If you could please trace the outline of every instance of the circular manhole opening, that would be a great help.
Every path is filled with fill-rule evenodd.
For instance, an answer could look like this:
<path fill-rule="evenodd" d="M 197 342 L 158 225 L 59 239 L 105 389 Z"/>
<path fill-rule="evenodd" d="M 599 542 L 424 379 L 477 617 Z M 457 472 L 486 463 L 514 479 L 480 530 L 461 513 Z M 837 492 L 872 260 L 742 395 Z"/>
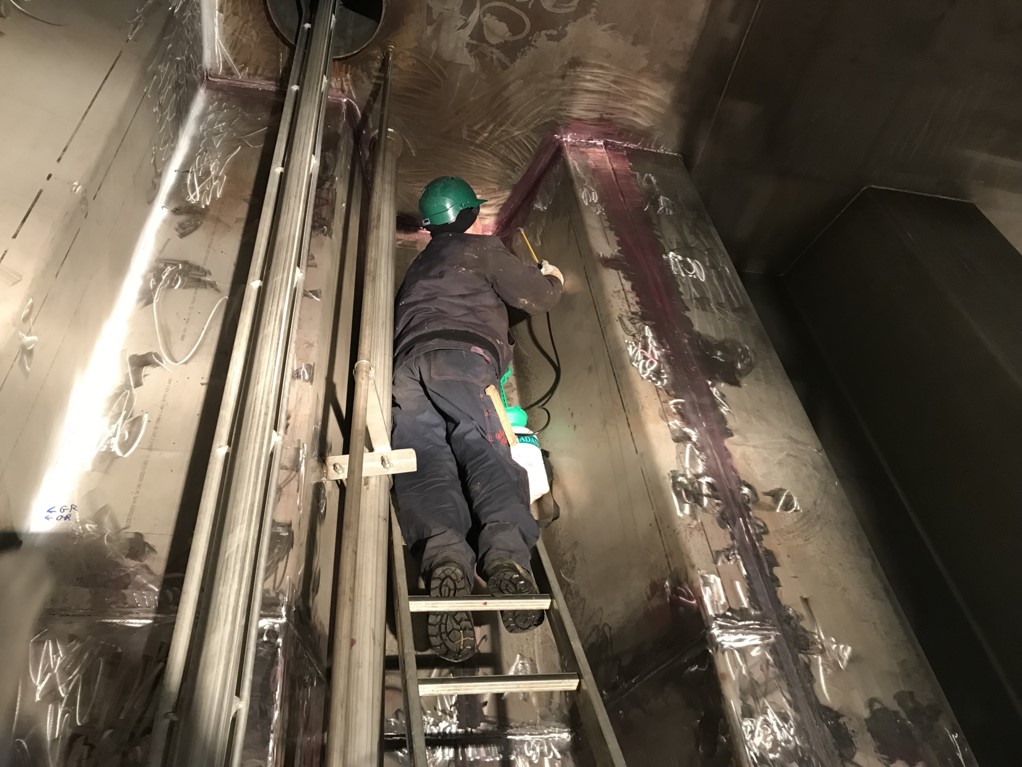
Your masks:
<path fill-rule="evenodd" d="M 334 31 L 332 49 L 332 58 L 339 58 L 351 55 L 362 49 L 371 41 L 379 27 L 384 11 L 384 0 L 340 0 L 337 9 L 337 20 Z M 301 3 L 297 0 L 266 0 L 266 6 L 271 20 L 277 31 L 289 44 L 293 45 L 301 16 Z"/>

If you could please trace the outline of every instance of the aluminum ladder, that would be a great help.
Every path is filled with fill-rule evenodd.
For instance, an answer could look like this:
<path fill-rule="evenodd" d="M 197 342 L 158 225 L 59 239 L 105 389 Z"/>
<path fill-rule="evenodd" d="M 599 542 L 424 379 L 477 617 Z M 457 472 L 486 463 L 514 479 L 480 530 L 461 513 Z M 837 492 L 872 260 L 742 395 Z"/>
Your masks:
<path fill-rule="evenodd" d="M 536 545 L 541 571 L 536 582 L 548 584 L 550 594 L 514 596 L 474 596 L 438 598 L 427 596 L 410 596 L 406 578 L 405 547 L 396 516 L 391 510 L 391 547 L 395 622 L 406 717 L 406 741 L 412 767 L 428 767 L 421 697 L 455 694 L 474 694 L 572 691 L 577 693 L 576 703 L 581 721 L 582 735 L 600 767 L 625 767 L 625 762 L 574 624 L 566 608 L 564 598 L 542 540 Z M 485 675 L 464 677 L 420 678 L 416 660 L 411 618 L 412 613 L 452 611 L 497 611 L 514 609 L 541 609 L 546 612 L 560 656 L 571 660 L 575 670 L 563 673 L 524 675 Z"/>

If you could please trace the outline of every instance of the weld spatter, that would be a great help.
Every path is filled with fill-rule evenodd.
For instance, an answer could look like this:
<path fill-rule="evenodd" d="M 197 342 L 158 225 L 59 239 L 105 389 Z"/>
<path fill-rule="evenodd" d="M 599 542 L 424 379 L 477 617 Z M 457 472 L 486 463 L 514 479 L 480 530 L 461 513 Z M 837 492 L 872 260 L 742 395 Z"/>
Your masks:
<path fill-rule="evenodd" d="M 684 421 L 679 418 L 671 418 L 668 422 L 671 438 L 673 442 L 680 444 L 689 444 L 695 446 L 698 442 L 698 432 L 694 429 L 685 425 Z M 676 415 L 680 415 L 682 401 L 678 400 L 672 400 L 670 406 Z M 678 404 L 677 408 L 674 403 Z"/>
<path fill-rule="evenodd" d="M 728 602 L 721 579 L 718 574 L 701 572 L 699 576 L 700 584 L 700 595 L 705 612 L 711 618 L 724 613 L 730 608 Z"/>
<path fill-rule="evenodd" d="M 764 537 L 769 531 L 765 523 L 755 517 L 751 517 L 752 523 L 752 534 L 757 541 L 760 549 L 760 556 L 772 583 L 776 586 L 780 587 L 780 580 L 775 571 L 780 568 L 780 563 L 775 552 L 764 545 Z M 724 563 L 739 564 L 744 572 L 746 566 L 744 561 L 739 554 L 735 545 L 718 550 L 714 554 L 715 564 L 720 565 Z M 727 523 L 719 513 L 716 517 L 717 525 L 722 529 L 730 529 Z"/>
<path fill-rule="evenodd" d="M 159 293 L 167 290 L 188 289 L 204 289 L 219 290 L 218 284 L 212 277 L 209 269 L 199 264 L 181 259 L 160 258 L 153 265 L 142 282 L 139 300 L 140 306 L 147 306 L 153 303 Z"/>
<path fill-rule="evenodd" d="M 779 630 L 754 610 L 744 609 L 730 609 L 714 617 L 707 632 L 712 647 L 719 650 L 746 649 L 766 647 L 773 643 L 780 635 Z"/>
<path fill-rule="evenodd" d="M 146 637 L 157 635 L 166 642 L 166 623 L 158 627 L 122 625 L 116 623 L 75 625 L 73 621 L 50 618 L 32 640 L 29 650 L 29 667 L 22 683 L 25 712 L 20 704 L 15 713 L 12 764 L 85 765 L 126 764 L 125 755 L 140 756 L 145 753 L 148 733 L 152 726 L 156 695 L 164 665 L 158 649 L 155 653 L 146 647 Z M 45 717 L 29 730 L 30 710 L 45 707 Z"/>
<path fill-rule="evenodd" d="M 203 75 L 202 58 L 202 8 L 198 0 L 173 0 L 169 6 L 174 19 L 147 71 L 149 81 L 146 87 L 146 95 L 156 118 L 157 127 L 153 142 L 151 161 L 155 173 L 150 192 L 153 201 L 190 109 L 193 97 L 198 90 Z M 134 36 L 141 27 L 147 8 L 154 3 L 147 0 L 132 24 L 130 36 Z"/>
<path fill-rule="evenodd" d="M 752 484 L 745 480 L 740 480 L 740 489 L 744 502 L 751 508 L 758 504 L 759 500 L 759 495 L 757 490 Z"/>
<path fill-rule="evenodd" d="M 593 210 L 596 216 L 604 216 L 604 210 L 600 200 L 599 195 L 595 188 L 587 185 L 581 189 L 579 197 L 583 204 Z"/>
<path fill-rule="evenodd" d="M 749 346 L 734 339 L 716 339 L 703 333 L 696 332 L 696 347 L 701 359 L 702 369 L 713 383 L 740 386 L 742 381 L 755 367 L 755 358 Z"/>
<path fill-rule="evenodd" d="M 868 703 L 870 713 L 866 720 L 867 729 L 877 748 L 877 752 L 884 764 L 893 766 L 902 763 L 913 765 L 922 764 L 938 767 L 963 767 L 971 762 L 971 752 L 955 726 L 945 720 L 940 705 L 920 702 L 913 691 L 904 690 L 894 694 L 894 701 L 900 710 L 888 706 L 879 698 L 871 698 Z"/>
<path fill-rule="evenodd" d="M 266 126 L 252 126 L 244 110 L 220 94 L 215 94 L 209 108 L 197 130 L 201 138 L 191 163 L 185 171 L 184 178 L 187 203 L 201 210 L 208 208 L 213 201 L 220 198 L 228 180 L 228 169 L 234 158 L 246 147 L 256 149 L 262 147 Z"/>
<path fill-rule="evenodd" d="M 777 710 L 768 706 L 763 713 L 743 717 L 741 724 L 746 750 L 752 764 L 756 767 L 773 767 L 777 765 L 801 765 L 816 764 L 804 760 L 803 748 L 799 741 L 797 728 L 789 712 L 785 710 Z"/>
<path fill-rule="evenodd" d="M 647 211 L 651 211 L 660 216 L 673 216 L 676 212 L 676 208 L 674 202 L 668 197 L 663 194 L 656 178 L 653 173 L 645 173 L 640 176 L 639 180 L 640 186 L 645 193 L 648 201 L 644 209 Z"/>
<path fill-rule="evenodd" d="M 808 598 L 800 597 L 802 612 L 787 607 L 784 619 L 788 627 L 796 649 L 805 662 L 813 661 L 817 664 L 820 685 L 825 699 L 828 697 L 827 680 L 830 674 L 845 670 L 853 656 L 853 648 L 827 633 L 817 618 Z M 805 671 L 808 677 L 812 675 L 807 664 Z"/>
<path fill-rule="evenodd" d="M 647 325 L 642 325 L 638 331 L 630 335 L 627 345 L 627 349 L 630 361 L 644 380 L 652 383 L 659 388 L 666 388 L 668 383 L 668 375 L 662 361 L 662 346 L 653 333 L 652 329 Z"/>
<path fill-rule="evenodd" d="M 771 503 L 770 510 L 780 513 L 798 513 L 802 511 L 802 508 L 797 497 L 789 490 L 785 488 L 775 488 L 764 493 L 770 499 Z"/>
<path fill-rule="evenodd" d="M 664 256 L 673 274 L 677 277 L 687 280 L 696 280 L 704 283 L 706 280 L 706 271 L 702 261 L 689 255 L 683 255 L 672 250 L 667 252 Z"/>
<path fill-rule="evenodd" d="M 748 527 L 758 544 L 762 547 L 766 535 L 769 534 L 769 527 L 765 521 L 754 515 L 748 517 Z M 721 517 L 717 520 L 719 526 L 723 529 L 730 529 L 728 521 Z"/>
<path fill-rule="evenodd" d="M 852 733 L 844 716 L 828 706 L 820 704 L 818 710 L 832 738 L 839 755 L 846 762 L 852 762 L 858 749 Z"/>
<path fill-rule="evenodd" d="M 720 498 L 713 477 L 706 474 L 675 470 L 670 473 L 672 492 L 675 499 L 679 516 L 692 516 L 696 510 L 716 510 L 720 502 Z"/>
<path fill-rule="evenodd" d="M 34 359 L 34 353 L 38 340 L 38 336 L 25 333 L 19 330 L 18 332 L 19 346 L 18 356 L 20 365 L 22 369 L 26 374 L 31 372 L 32 366 Z"/>
<path fill-rule="evenodd" d="M 735 546 L 733 545 L 714 551 L 714 564 L 718 566 L 727 565 L 741 565 L 741 559 Z"/>

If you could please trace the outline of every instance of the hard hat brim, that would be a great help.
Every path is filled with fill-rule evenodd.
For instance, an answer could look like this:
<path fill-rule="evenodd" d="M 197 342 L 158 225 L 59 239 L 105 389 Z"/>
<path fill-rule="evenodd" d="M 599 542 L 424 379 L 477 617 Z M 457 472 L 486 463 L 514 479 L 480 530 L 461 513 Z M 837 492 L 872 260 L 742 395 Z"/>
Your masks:
<path fill-rule="evenodd" d="M 436 212 L 427 217 L 420 220 L 423 227 L 434 225 L 440 225 L 452 223 L 461 211 L 470 208 L 479 207 L 487 202 L 487 200 L 477 198 L 472 201 L 467 201 L 458 205 L 453 205 Z"/>

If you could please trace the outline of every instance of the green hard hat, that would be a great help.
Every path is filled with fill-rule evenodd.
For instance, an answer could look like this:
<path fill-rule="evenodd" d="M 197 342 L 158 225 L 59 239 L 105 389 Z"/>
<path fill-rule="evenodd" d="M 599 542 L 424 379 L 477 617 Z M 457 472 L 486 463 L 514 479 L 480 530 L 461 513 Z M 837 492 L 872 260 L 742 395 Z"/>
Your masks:
<path fill-rule="evenodd" d="M 461 210 L 478 207 L 486 201 L 478 198 L 469 184 L 461 178 L 448 176 L 435 179 L 424 188 L 419 200 L 419 206 L 423 226 L 448 224 L 454 222 Z"/>

